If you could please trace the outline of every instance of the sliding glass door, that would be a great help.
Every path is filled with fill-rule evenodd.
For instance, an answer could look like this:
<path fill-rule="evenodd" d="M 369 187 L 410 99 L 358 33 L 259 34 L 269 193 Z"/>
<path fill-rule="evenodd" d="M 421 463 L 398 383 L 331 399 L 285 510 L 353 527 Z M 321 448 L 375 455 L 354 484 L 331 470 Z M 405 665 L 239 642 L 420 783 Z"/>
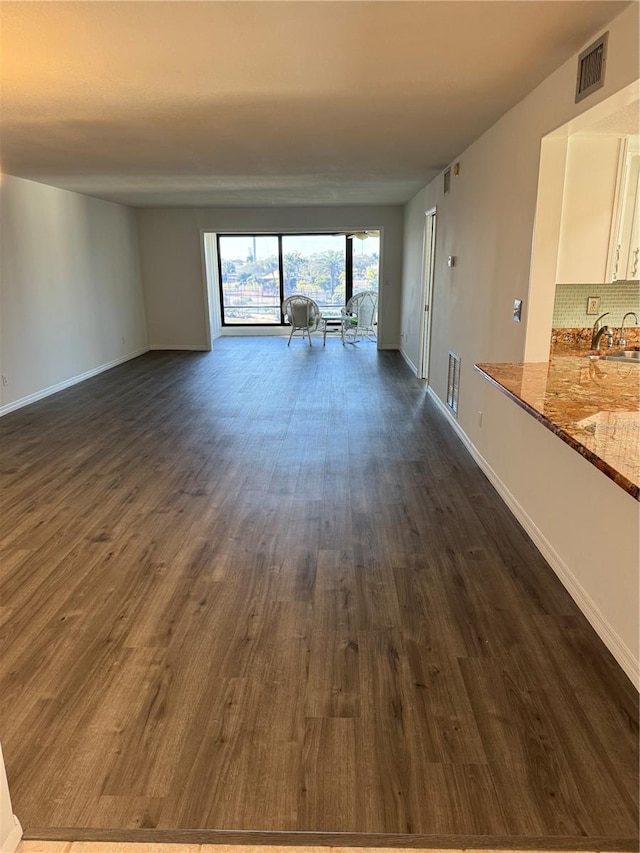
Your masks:
<path fill-rule="evenodd" d="M 285 235 L 282 239 L 284 278 L 284 298 L 298 293 L 309 297 L 317 303 L 324 317 L 340 317 L 340 308 L 344 306 L 351 293 L 347 295 L 348 267 L 351 259 L 350 242 L 345 235 Z"/>
<path fill-rule="evenodd" d="M 339 318 L 341 309 L 354 292 L 378 288 L 379 237 L 377 232 L 363 232 L 367 238 L 345 233 L 336 235 L 324 234 L 218 235 L 218 254 L 222 325 L 282 325 L 281 305 L 284 299 L 295 294 L 305 295 L 317 302 L 323 315 L 330 320 Z"/>

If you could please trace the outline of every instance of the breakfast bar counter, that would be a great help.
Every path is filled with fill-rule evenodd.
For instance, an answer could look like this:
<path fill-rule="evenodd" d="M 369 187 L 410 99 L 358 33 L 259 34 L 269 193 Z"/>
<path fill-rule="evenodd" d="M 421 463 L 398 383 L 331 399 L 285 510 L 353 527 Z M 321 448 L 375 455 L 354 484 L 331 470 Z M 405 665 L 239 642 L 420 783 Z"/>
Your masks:
<path fill-rule="evenodd" d="M 573 448 L 636 499 L 640 501 L 640 365 L 593 359 L 582 354 L 560 355 L 553 355 L 548 362 L 532 363 L 481 363 L 474 366 L 480 374 Z"/>

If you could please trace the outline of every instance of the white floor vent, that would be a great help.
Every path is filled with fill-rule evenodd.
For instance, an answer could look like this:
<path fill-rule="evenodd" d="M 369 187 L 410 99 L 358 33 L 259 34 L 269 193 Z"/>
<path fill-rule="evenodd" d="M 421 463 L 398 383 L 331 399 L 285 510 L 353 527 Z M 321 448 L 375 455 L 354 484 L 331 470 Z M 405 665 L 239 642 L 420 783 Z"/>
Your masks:
<path fill-rule="evenodd" d="M 457 415 L 458 409 L 459 383 L 460 379 L 460 357 L 453 352 L 449 351 L 447 390 L 447 404 L 453 412 Z"/>
<path fill-rule="evenodd" d="M 578 63 L 575 102 L 577 103 L 604 85 L 605 67 L 607 50 L 608 32 L 606 32 L 580 54 Z"/>

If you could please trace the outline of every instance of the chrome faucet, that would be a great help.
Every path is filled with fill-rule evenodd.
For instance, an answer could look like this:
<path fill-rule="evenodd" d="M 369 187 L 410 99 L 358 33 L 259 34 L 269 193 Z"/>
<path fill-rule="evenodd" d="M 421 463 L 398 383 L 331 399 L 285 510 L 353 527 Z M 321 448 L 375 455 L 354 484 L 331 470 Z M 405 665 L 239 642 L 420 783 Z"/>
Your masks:
<path fill-rule="evenodd" d="M 603 318 L 608 315 L 609 312 L 605 312 L 594 322 L 590 348 L 593 350 L 599 349 L 601 337 L 606 333 L 611 337 L 609 330 L 607 325 L 603 325 L 599 329 L 598 325 Z"/>
<path fill-rule="evenodd" d="M 634 317 L 636 327 L 638 324 L 638 317 L 636 313 L 632 311 L 628 311 L 623 317 L 620 331 L 619 345 L 622 347 L 626 346 L 627 341 L 624 335 L 624 326 L 626 318 L 630 316 Z"/>

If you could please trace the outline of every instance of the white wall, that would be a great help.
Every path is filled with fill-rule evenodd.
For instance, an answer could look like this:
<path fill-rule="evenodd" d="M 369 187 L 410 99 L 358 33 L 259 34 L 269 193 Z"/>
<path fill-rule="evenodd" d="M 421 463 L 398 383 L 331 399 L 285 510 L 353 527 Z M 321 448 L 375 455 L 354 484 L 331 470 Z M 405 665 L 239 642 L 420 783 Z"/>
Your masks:
<path fill-rule="evenodd" d="M 310 232 L 382 229 L 381 250 L 379 341 L 381 347 L 397 349 L 399 342 L 403 212 L 401 207 L 382 206 L 376 207 L 242 208 L 178 209 L 144 209 L 137 212 L 142 271 L 150 347 L 208 348 L 204 292 L 202 246 L 201 231 L 234 232 Z"/>
<path fill-rule="evenodd" d="M 0 412 L 7 411 L 51 391 L 148 349 L 134 214 L 129 208 L 26 180 L 4 175 L 0 185 L 0 371 L 9 384 L 0 388 Z"/>
<path fill-rule="evenodd" d="M 638 659 L 637 577 L 639 524 L 638 503 L 577 454 L 566 447 L 549 450 L 561 441 L 532 420 L 525 426 L 521 410 L 473 372 L 475 362 L 518 362 L 524 359 L 528 289 L 541 142 L 543 136 L 638 78 L 638 4 L 633 4 L 611 23 L 605 87 L 576 106 L 574 102 L 576 57 L 567 62 L 459 156 L 460 176 L 452 176 L 451 193 L 444 197 L 442 175 L 425 188 L 405 207 L 403 296 L 401 321 L 406 357 L 417 365 L 424 211 L 437 204 L 436 273 L 432 312 L 431 387 L 440 400 L 446 399 L 447 351 L 453 350 L 462 356 L 458 423 L 466 437 L 539 531 L 553 552 L 565 564 L 588 600 L 597 608 L 608 627 L 607 641 L 629 673 L 629 661 Z M 513 299 L 524 298 L 524 323 L 512 322 Z M 446 265 L 447 255 L 457 255 L 457 265 L 450 270 Z M 616 540 L 609 539 L 608 530 L 615 531 Z"/>
<path fill-rule="evenodd" d="M 546 360 L 549 353 L 558 255 L 559 251 L 568 136 L 547 136 L 541 144 L 537 201 L 527 308 L 526 339 L 524 357 L 526 361 Z"/>

